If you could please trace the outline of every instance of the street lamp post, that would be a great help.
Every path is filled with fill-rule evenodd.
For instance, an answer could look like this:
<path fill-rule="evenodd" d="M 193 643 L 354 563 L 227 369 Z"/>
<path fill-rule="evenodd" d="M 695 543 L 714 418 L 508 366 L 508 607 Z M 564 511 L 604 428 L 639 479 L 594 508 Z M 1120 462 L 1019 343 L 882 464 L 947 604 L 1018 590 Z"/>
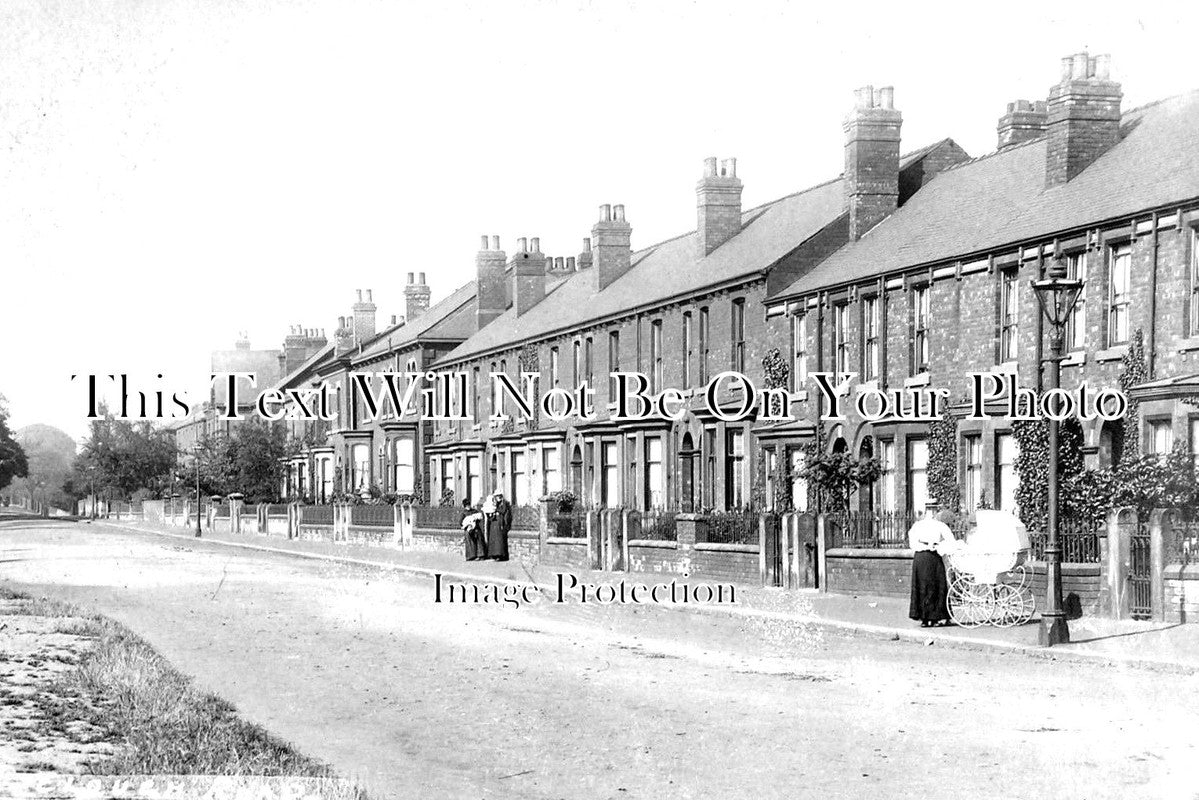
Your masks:
<path fill-rule="evenodd" d="M 1059 508 L 1058 449 L 1059 421 L 1051 416 L 1048 422 L 1047 538 L 1044 553 L 1047 574 L 1046 595 L 1046 609 L 1042 612 L 1039 639 L 1043 647 L 1070 642 L 1070 636 L 1062 596 L 1061 549 L 1059 542 L 1058 515 Z M 1064 331 L 1066 323 L 1083 287 L 1083 280 L 1069 278 L 1066 267 L 1060 260 L 1055 260 L 1046 273 L 1046 277 L 1033 282 L 1033 288 L 1044 313 L 1050 322 L 1049 341 L 1049 355 L 1044 359 L 1048 366 L 1048 392 L 1060 389 L 1060 366 L 1063 359 Z"/>
<path fill-rule="evenodd" d="M 199 448 L 197 447 L 195 454 L 195 482 L 196 504 L 196 524 L 194 538 L 201 538 L 201 505 L 200 482 L 200 461 Z"/>

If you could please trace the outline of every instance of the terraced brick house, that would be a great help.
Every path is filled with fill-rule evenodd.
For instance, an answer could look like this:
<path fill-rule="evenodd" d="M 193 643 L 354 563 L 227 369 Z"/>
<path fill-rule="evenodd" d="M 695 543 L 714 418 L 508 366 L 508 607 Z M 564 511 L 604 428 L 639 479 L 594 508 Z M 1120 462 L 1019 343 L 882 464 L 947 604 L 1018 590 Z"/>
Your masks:
<path fill-rule="evenodd" d="M 838 178 L 744 211 L 736 160 L 707 159 L 697 187 L 697 230 L 646 247 L 632 248 L 632 227 L 622 205 L 604 205 L 577 258 L 550 258 L 541 252 L 538 239 L 520 239 L 510 259 L 493 243 L 478 253 L 479 314 L 494 319 L 436 364 L 435 369 L 468 374 L 474 420 L 435 422 L 428 452 L 434 496 L 450 490 L 458 500 L 499 489 L 519 506 L 562 488 L 575 492 L 586 506 L 676 510 L 739 509 L 759 504 L 756 466 L 760 453 L 753 419 L 729 423 L 708 411 L 701 392 L 710 379 L 724 371 L 742 372 L 763 386 L 763 356 L 786 335 L 785 327 L 765 314 L 764 300 L 847 243 L 852 231 L 877 218 L 880 206 L 874 175 L 882 162 L 898 181 L 890 205 L 903 205 L 940 171 L 969 157 L 949 138 L 900 158 L 899 150 L 881 152 L 871 128 L 853 129 L 847 147 L 848 178 Z M 595 392 L 594 419 L 553 421 L 540 414 L 501 421 L 490 419 L 506 400 L 487 381 L 491 372 L 505 373 L 518 383 L 520 372 L 537 373 L 540 392 L 587 383 Z M 652 394 L 669 387 L 691 392 L 682 420 L 612 421 L 618 370 L 647 374 Z M 872 93 L 858 112 L 863 118 L 890 115 L 891 92 Z M 737 406 L 741 397 L 726 385 L 718 395 L 719 407 Z"/>
<path fill-rule="evenodd" d="M 1141 404 L 1143 451 L 1165 453 L 1178 441 L 1199 455 L 1199 409 L 1183 400 L 1194 396 L 1199 339 L 1199 92 L 1171 98 L 1123 111 L 1121 86 L 1111 78 L 1108 57 L 1083 53 L 1063 59 L 1061 77 L 1044 100 L 1013 102 L 999 121 L 997 151 L 950 166 L 867 229 L 854 231 L 836 252 L 767 295 L 767 314 L 795 332 L 789 350 L 798 368 L 857 372 L 859 382 L 889 390 L 948 388 L 956 412 L 964 413 L 968 371 L 1014 373 L 1021 385 L 1039 390 L 1049 330 L 1031 286 L 1055 260 L 1086 283 L 1067 327 L 1061 386 L 1072 390 L 1085 380 L 1094 388 L 1119 386 L 1122 357 L 1140 331 L 1154 379 L 1131 391 Z M 864 420 L 850 409 L 845 420 L 830 425 L 828 446 L 879 456 L 885 474 L 870 491 L 860 492 L 859 505 L 879 509 L 919 509 L 928 501 L 928 425 L 916 422 Z M 992 419 L 958 423 L 958 472 L 964 506 L 1014 507 L 1016 446 L 1011 419 L 998 412 Z M 1082 424 L 1089 468 L 1118 461 L 1125 446 L 1121 424 L 1091 420 Z M 792 448 L 810 435 L 815 423 L 811 417 L 777 439 L 777 448 Z M 902 185 L 902 175 L 891 169 L 886 186 Z"/>

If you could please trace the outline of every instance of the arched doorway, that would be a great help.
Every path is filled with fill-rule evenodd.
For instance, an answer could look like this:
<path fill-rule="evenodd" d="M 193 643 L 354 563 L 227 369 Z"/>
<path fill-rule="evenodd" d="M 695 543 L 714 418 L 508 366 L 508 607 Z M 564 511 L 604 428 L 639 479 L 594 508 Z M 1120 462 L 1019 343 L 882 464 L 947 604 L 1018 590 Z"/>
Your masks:
<path fill-rule="evenodd" d="M 688 513 L 694 512 L 695 506 L 694 485 L 695 487 L 694 475 L 695 461 L 697 454 L 691 434 L 687 431 L 683 437 L 679 452 L 679 468 L 680 506 L 683 512 Z"/>
<path fill-rule="evenodd" d="M 1123 457 L 1124 443 L 1124 426 L 1122 420 L 1109 420 L 1104 422 L 1100 430 L 1099 443 L 1099 454 L 1100 468 L 1106 469 L 1118 467 Z"/>
<path fill-rule="evenodd" d="M 874 510 L 874 497 L 877 480 L 865 485 L 860 485 L 856 488 L 858 512 L 871 514 Z M 859 459 L 869 459 L 874 457 L 874 445 L 872 437 L 866 435 L 861 442 L 858 453 Z"/>
<path fill-rule="evenodd" d="M 572 493 L 581 501 L 583 496 L 583 457 L 581 448 L 576 444 L 572 451 L 570 463 L 570 488 Z"/>

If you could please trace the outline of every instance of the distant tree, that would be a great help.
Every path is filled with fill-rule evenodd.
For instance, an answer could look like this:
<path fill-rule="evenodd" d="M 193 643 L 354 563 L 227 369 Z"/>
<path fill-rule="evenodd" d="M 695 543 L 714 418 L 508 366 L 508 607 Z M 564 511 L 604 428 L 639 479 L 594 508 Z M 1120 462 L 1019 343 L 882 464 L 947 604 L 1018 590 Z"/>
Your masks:
<path fill-rule="evenodd" d="M 8 414 L 6 398 L 0 394 L 0 489 L 7 487 L 14 478 L 26 477 L 28 470 L 28 461 L 25 451 L 13 437 L 8 425 Z"/>
<path fill-rule="evenodd" d="M 25 451 L 28 465 L 27 477 L 14 479 L 9 487 L 8 494 L 13 496 L 38 494 L 53 506 L 61 508 L 70 508 L 73 504 L 70 496 L 63 491 L 63 487 L 70 474 L 77 447 L 73 438 L 62 430 L 46 424 L 34 424 L 15 430 L 13 437 Z"/>

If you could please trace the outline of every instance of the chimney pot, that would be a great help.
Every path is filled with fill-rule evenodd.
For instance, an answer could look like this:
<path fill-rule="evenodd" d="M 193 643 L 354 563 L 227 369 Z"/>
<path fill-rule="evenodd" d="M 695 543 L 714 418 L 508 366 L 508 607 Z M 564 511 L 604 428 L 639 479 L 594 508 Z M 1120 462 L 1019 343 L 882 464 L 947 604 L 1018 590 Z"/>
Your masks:
<path fill-rule="evenodd" d="M 491 249 L 497 251 L 501 250 L 500 239 L 499 235 L 492 235 L 492 245 Z"/>
<path fill-rule="evenodd" d="M 610 204 L 604 204 L 600 206 L 600 216 L 599 218 L 601 222 L 607 222 L 612 220 L 612 208 Z"/>
<path fill-rule="evenodd" d="M 362 302 L 362 290 L 360 289 L 355 291 L 357 291 L 357 298 L 358 302 Z"/>
<path fill-rule="evenodd" d="M 1073 55 L 1072 70 L 1072 78 L 1077 79 L 1085 79 L 1090 77 L 1090 59 L 1088 53 L 1083 52 Z"/>
<path fill-rule="evenodd" d="M 564 257 L 556 257 L 554 260 L 554 266 L 555 270 L 560 271 L 564 271 L 565 267 L 566 261 Z"/>
<path fill-rule="evenodd" d="M 532 237 L 530 240 L 530 251 L 536 253 L 540 252 L 540 246 L 539 237 Z"/>
<path fill-rule="evenodd" d="M 613 205 L 613 213 L 614 221 L 621 222 L 625 222 L 625 210 L 622 204 Z"/>
<path fill-rule="evenodd" d="M 569 256 L 571 257 L 566 257 L 565 270 L 569 272 L 573 272 L 576 271 L 576 260 L 574 256 Z"/>
<path fill-rule="evenodd" d="M 524 236 L 517 239 L 517 252 L 519 253 L 528 252 L 527 244 L 527 240 Z"/>
<path fill-rule="evenodd" d="M 407 272 L 407 284 L 411 285 L 414 284 L 414 272 Z"/>
<path fill-rule="evenodd" d="M 592 242 L 590 237 L 583 237 L 583 252 L 591 252 L 592 246 Z"/>
<path fill-rule="evenodd" d="M 481 245 L 480 250 L 489 250 L 489 239 L 488 235 L 481 235 Z"/>
<path fill-rule="evenodd" d="M 419 284 L 426 285 L 426 272 L 419 272 Z"/>
<path fill-rule="evenodd" d="M 715 177 L 717 168 L 717 157 L 709 157 L 704 160 L 704 177 Z"/>
<path fill-rule="evenodd" d="M 373 302 L 372 295 L 372 290 L 367 288 L 366 293 L 366 300 L 368 303 Z"/>

